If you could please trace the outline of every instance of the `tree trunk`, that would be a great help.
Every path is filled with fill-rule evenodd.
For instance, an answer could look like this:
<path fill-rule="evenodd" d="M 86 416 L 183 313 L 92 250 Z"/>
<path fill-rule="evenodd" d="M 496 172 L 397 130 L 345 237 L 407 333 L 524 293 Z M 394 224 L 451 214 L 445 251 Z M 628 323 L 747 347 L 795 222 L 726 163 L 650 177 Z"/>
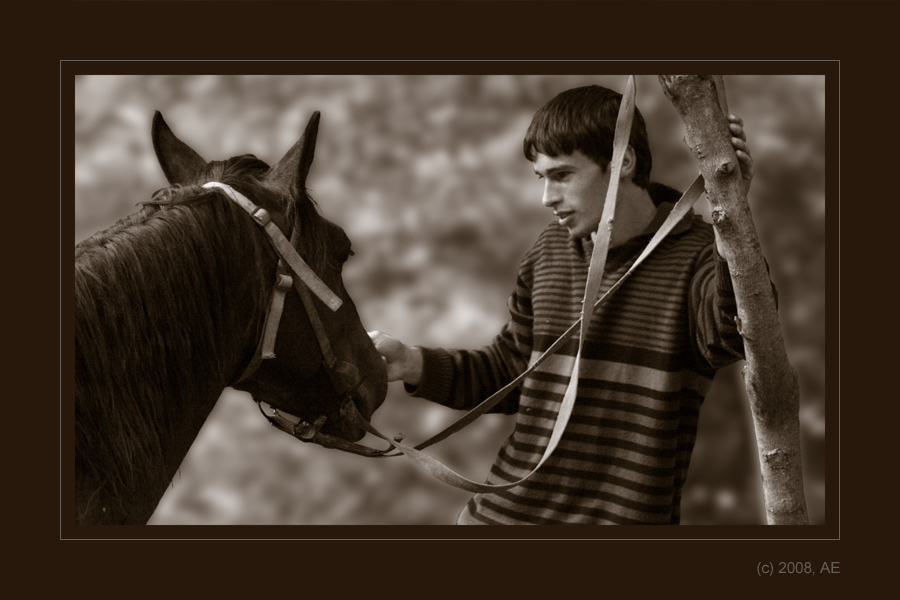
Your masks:
<path fill-rule="evenodd" d="M 739 164 L 730 142 L 731 135 L 725 113 L 724 86 L 720 86 L 721 99 L 717 93 L 715 75 L 676 76 L 660 75 L 659 79 L 665 93 L 680 114 L 685 124 L 686 141 L 697 159 L 703 176 L 713 221 L 721 240 L 724 256 L 729 265 L 738 308 L 737 326 L 744 340 L 746 363 L 743 374 L 754 421 L 769 524 L 809 524 L 803 488 L 799 427 L 799 395 L 797 377 L 787 358 L 773 294 L 740 174 Z"/>

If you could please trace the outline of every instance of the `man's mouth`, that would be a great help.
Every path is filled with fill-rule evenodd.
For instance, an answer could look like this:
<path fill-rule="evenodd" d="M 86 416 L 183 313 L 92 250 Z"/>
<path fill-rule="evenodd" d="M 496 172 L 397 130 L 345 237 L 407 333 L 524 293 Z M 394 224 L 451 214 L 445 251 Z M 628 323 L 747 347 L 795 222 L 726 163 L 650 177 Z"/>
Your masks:
<path fill-rule="evenodd" d="M 570 221 L 572 216 L 574 215 L 574 211 L 554 211 L 554 216 L 558 218 L 560 225 L 564 226 Z"/>

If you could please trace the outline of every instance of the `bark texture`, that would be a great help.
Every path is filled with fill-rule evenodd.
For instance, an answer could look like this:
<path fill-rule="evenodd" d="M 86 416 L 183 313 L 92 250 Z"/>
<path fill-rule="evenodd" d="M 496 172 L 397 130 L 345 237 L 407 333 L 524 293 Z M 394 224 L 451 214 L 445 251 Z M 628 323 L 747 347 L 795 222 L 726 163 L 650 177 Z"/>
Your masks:
<path fill-rule="evenodd" d="M 686 141 L 697 159 L 703 176 L 713 221 L 722 242 L 724 257 L 729 265 L 738 308 L 737 326 L 744 340 L 746 363 L 743 374 L 754 421 L 769 524 L 785 525 L 809 524 L 803 488 L 799 417 L 799 391 L 797 377 L 787 358 L 775 302 L 755 227 L 744 190 L 738 161 L 731 145 L 724 91 L 720 77 L 718 94 L 715 76 L 705 75 L 690 76 L 662 75 L 658 77 L 665 93 L 680 114 L 685 124 Z"/>

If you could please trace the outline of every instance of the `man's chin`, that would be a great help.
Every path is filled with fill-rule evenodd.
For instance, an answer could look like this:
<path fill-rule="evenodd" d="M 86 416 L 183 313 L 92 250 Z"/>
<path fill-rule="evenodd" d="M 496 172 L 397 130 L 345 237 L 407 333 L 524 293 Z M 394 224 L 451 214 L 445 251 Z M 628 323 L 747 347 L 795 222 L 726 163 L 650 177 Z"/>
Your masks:
<path fill-rule="evenodd" d="M 586 231 L 581 230 L 583 229 L 577 228 L 567 228 L 570 238 L 576 240 L 585 238 L 590 239 L 590 233 L 592 232 Z"/>

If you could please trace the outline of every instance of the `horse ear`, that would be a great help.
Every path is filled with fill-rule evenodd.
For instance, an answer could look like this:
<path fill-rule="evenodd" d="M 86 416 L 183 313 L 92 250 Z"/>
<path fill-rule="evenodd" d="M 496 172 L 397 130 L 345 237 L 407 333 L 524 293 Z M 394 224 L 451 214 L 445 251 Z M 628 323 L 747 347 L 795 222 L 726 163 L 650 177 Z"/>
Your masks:
<path fill-rule="evenodd" d="M 207 164 L 205 160 L 192 149 L 174 135 L 159 111 L 155 111 L 151 134 L 153 146 L 159 163 L 166 177 L 170 184 L 186 184 L 191 182 Z"/>
<path fill-rule="evenodd" d="M 315 111 L 311 117 L 302 136 L 294 145 L 270 170 L 267 176 L 267 180 L 292 189 L 295 185 L 298 191 L 305 190 L 307 176 L 313 160 L 320 116 L 320 111 Z"/>

